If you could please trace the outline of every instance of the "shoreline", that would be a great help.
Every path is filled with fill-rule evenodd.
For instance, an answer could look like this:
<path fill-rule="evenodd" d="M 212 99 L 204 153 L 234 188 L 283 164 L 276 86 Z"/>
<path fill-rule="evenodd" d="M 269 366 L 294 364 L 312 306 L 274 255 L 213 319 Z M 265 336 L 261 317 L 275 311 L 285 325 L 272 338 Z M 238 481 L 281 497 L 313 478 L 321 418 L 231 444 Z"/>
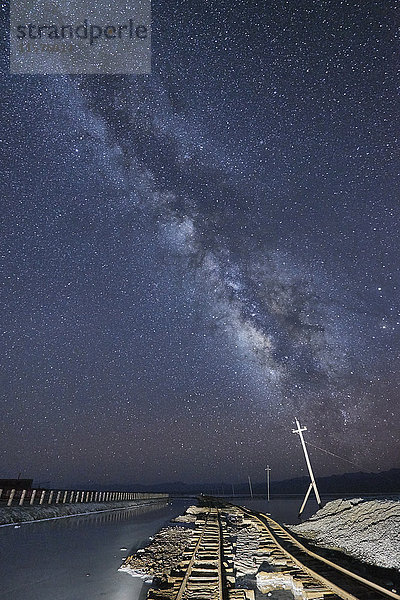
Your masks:
<path fill-rule="evenodd" d="M 398 542 L 398 538 L 400 530 L 400 500 L 374 500 L 359 497 L 347 500 L 340 499 L 329 502 L 308 519 L 297 525 L 286 525 L 287 529 L 319 548 L 341 552 L 346 555 L 365 564 L 385 569 L 392 569 L 400 573 L 400 548 Z"/>
<path fill-rule="evenodd" d="M 159 531 L 144 548 L 139 549 L 125 559 L 119 570 L 151 585 L 147 595 L 148 600 L 162 598 L 166 600 L 173 600 L 179 590 L 188 588 L 204 597 L 214 598 L 214 589 L 217 584 L 225 589 L 226 599 L 254 600 L 258 591 L 269 596 L 280 590 L 292 590 L 296 598 L 304 599 L 317 596 L 307 594 L 312 589 L 313 595 L 317 590 L 320 597 L 342 590 L 337 585 L 337 574 L 345 578 L 346 589 L 353 590 L 355 597 L 366 584 L 370 588 L 399 599 L 400 572 L 396 570 L 369 565 L 337 550 L 334 557 L 330 551 L 319 551 L 299 535 L 290 537 L 287 529 L 267 516 L 243 507 L 222 503 L 219 499 L 209 498 L 200 506 L 190 506 L 183 515 L 172 520 L 170 524 Z M 310 555 L 316 563 L 311 573 L 306 569 Z"/>
<path fill-rule="evenodd" d="M 101 503 L 49 505 L 45 506 L 13 507 L 0 507 L 0 528 L 6 527 L 66 518 L 89 515 L 90 514 L 137 508 L 145 506 L 164 505 L 169 501 L 157 499 L 153 500 L 146 499 L 141 500 L 136 500 Z"/>

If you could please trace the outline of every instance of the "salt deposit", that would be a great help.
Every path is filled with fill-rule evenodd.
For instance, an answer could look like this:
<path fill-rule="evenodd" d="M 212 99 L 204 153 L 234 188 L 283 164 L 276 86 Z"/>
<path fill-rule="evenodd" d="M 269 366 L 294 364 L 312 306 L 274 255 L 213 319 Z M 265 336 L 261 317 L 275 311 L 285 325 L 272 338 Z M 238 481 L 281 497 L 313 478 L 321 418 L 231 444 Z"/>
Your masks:
<path fill-rule="evenodd" d="M 337 500 L 330 502 L 308 520 L 298 525 L 288 526 L 293 532 L 306 538 L 316 544 L 327 548 L 338 549 L 362 561 L 378 566 L 400 570 L 400 500 L 368 500 L 359 498 L 348 500 Z"/>

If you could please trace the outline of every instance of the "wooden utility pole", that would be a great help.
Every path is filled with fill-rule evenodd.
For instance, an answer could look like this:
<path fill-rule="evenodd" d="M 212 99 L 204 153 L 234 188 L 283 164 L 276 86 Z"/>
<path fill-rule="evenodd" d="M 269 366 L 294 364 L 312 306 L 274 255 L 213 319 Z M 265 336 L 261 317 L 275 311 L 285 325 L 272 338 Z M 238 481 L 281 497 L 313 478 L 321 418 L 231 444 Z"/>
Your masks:
<path fill-rule="evenodd" d="M 270 475 L 271 469 L 268 464 L 265 470 L 266 472 L 267 494 L 267 500 L 269 503 L 270 499 Z"/>
<path fill-rule="evenodd" d="M 297 418 L 295 420 L 297 428 L 292 430 L 292 432 L 299 435 L 301 442 L 305 458 L 311 481 L 302 505 L 299 512 L 299 517 L 300 517 L 304 509 L 312 489 L 314 490 L 315 495 L 319 508 L 323 507 L 318 490 L 311 464 L 306 446 L 303 435 L 303 431 L 307 431 L 307 427 L 301 427 L 299 422 Z"/>
<path fill-rule="evenodd" d="M 253 493 L 251 479 L 249 474 L 248 478 L 250 493 L 252 500 L 253 498 Z"/>

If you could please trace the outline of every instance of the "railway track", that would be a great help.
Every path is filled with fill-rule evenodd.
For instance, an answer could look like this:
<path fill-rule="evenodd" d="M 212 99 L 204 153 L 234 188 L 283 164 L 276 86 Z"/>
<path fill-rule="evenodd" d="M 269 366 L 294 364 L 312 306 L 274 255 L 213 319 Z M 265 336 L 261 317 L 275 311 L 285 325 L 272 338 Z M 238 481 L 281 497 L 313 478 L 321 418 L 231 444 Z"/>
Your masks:
<path fill-rule="evenodd" d="M 170 573 L 168 585 L 163 589 L 149 591 L 148 598 L 152 600 L 224 600 L 228 598 L 226 592 L 229 577 L 233 584 L 233 568 L 229 569 L 228 559 L 233 557 L 233 553 L 228 551 L 228 546 L 223 537 L 220 510 L 215 508 L 210 508 L 207 512 L 202 514 L 196 521 L 195 533 L 189 545 L 183 554 L 179 567 Z"/>
<path fill-rule="evenodd" d="M 400 595 L 347 569 L 316 553 L 307 548 L 278 523 L 265 514 L 258 515 L 247 509 L 242 510 L 250 515 L 265 528 L 273 544 L 291 561 L 314 579 L 319 582 L 339 598 L 347 600 L 376 600 L 385 598 L 400 600 Z"/>
<path fill-rule="evenodd" d="M 197 516 L 192 538 L 182 555 L 179 565 L 171 570 L 166 581 L 156 589 L 148 591 L 148 600 L 255 600 L 254 589 L 242 589 L 240 575 L 251 574 L 261 592 L 267 594 L 276 589 L 291 590 L 294 598 L 334 600 L 376 600 L 387 599 L 400 600 L 400 595 L 360 576 L 314 552 L 304 546 L 283 527 L 267 515 L 253 512 L 247 509 L 230 505 L 225 507 L 208 507 Z"/>

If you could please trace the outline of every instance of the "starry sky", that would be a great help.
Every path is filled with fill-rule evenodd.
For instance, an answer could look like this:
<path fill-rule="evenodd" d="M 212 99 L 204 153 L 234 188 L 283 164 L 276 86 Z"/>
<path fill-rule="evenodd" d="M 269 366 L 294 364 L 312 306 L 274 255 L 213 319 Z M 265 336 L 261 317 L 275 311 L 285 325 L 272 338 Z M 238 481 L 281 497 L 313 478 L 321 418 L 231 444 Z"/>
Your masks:
<path fill-rule="evenodd" d="M 274 480 L 306 473 L 298 437 L 291 433 L 295 416 L 308 427 L 307 440 L 352 462 L 348 463 L 310 447 L 317 476 L 357 470 L 377 471 L 399 466 L 399 408 L 400 380 L 399 111 L 400 3 L 396 0 L 173 0 L 153 2 L 152 74 L 132 76 L 9 75 L 7 48 L 2 57 L 2 203 L 1 232 L 2 284 L 0 450 L 2 477 L 22 475 L 64 486 L 76 482 L 101 483 L 230 481 L 263 480 L 265 463 L 270 463 Z"/>

